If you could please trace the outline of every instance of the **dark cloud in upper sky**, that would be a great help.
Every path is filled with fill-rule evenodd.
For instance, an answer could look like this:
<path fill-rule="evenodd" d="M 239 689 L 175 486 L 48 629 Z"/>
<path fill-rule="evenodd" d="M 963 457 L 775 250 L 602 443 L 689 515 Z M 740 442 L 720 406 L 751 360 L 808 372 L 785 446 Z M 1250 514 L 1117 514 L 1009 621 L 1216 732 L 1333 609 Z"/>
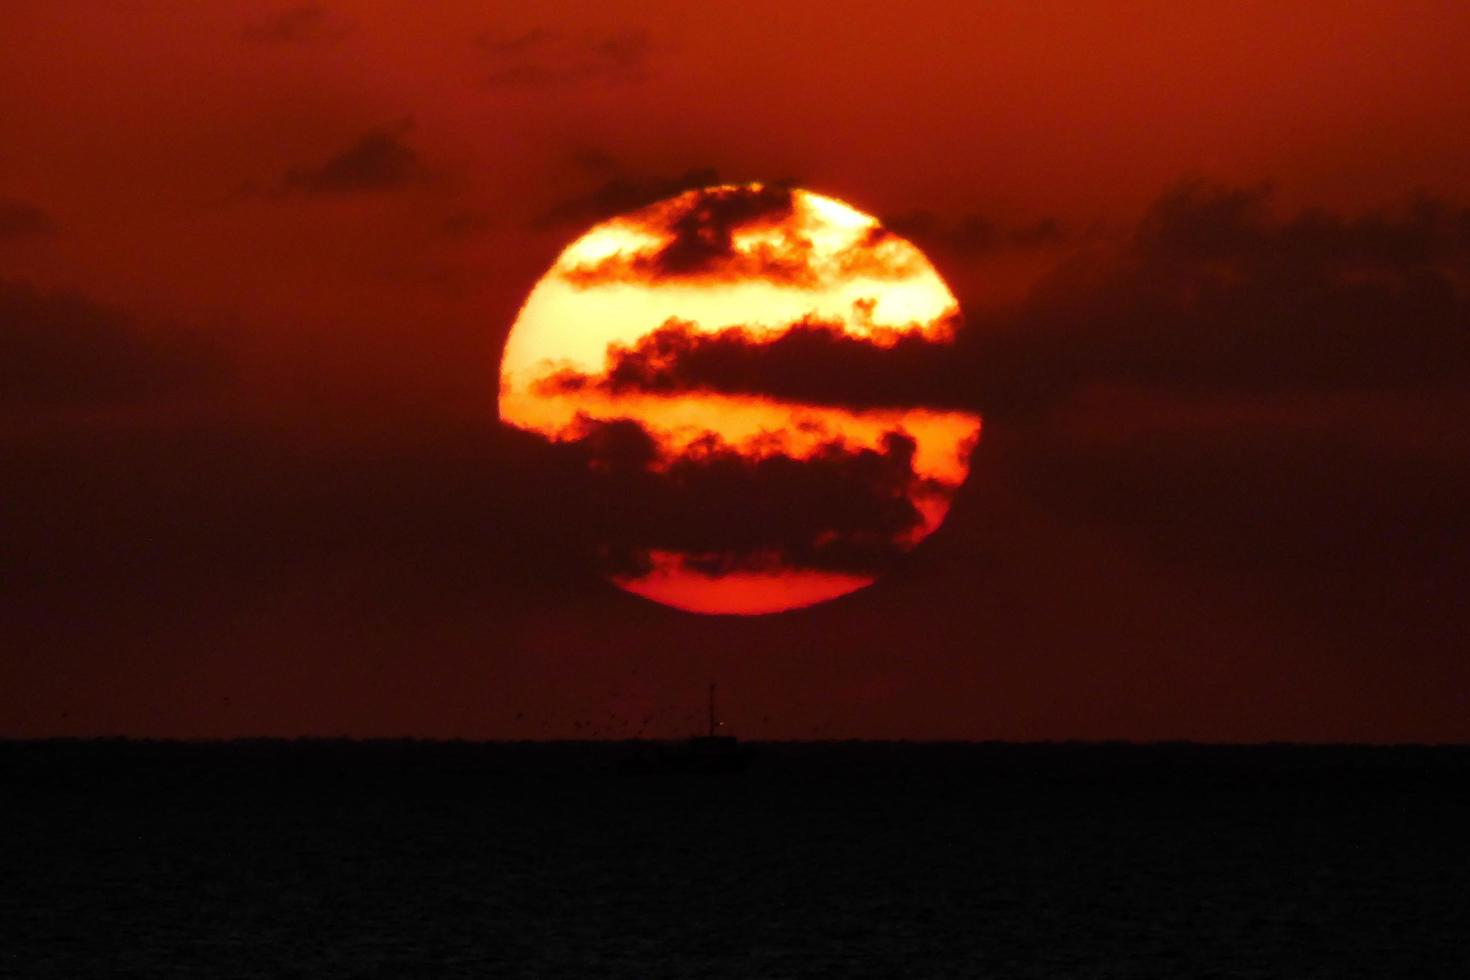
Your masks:
<path fill-rule="evenodd" d="M 264 45 L 287 44 L 306 44 L 345 39 L 355 28 L 355 23 L 348 18 L 336 15 L 320 2 L 304 2 L 289 6 L 247 23 L 241 30 L 241 37 L 251 43 Z"/>
<path fill-rule="evenodd" d="M 648 79 L 654 47 L 647 30 L 635 29 L 604 35 L 572 34 L 540 27 L 513 34 L 484 34 L 478 39 L 479 46 L 490 67 L 484 81 L 491 87 L 541 89 L 580 84 L 624 84 Z"/>
<path fill-rule="evenodd" d="M 0 240 L 11 239 L 30 238 L 45 234 L 53 230 L 55 226 L 53 219 L 43 209 L 24 201 L 0 197 Z"/>
<path fill-rule="evenodd" d="M 228 375 L 227 363 L 221 352 L 199 335 L 144 329 L 125 311 L 98 303 L 74 291 L 43 292 L 26 283 L 0 280 L 0 407 L 13 408 L 71 405 L 95 406 L 147 401 L 207 390 L 220 385 Z"/>
<path fill-rule="evenodd" d="M 406 140 L 412 125 L 411 120 L 402 120 L 393 124 L 369 130 L 349 146 L 315 166 L 290 170 L 282 180 L 283 193 L 323 196 L 396 191 L 420 184 L 428 175 L 419 154 Z"/>

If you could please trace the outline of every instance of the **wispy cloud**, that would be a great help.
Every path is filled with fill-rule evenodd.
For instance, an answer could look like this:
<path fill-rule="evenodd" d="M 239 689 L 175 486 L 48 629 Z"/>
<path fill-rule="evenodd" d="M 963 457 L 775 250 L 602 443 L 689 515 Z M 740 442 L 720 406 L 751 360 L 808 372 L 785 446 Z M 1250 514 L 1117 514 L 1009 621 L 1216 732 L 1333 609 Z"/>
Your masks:
<path fill-rule="evenodd" d="M 45 234 L 53 230 L 55 226 L 53 219 L 44 210 L 28 202 L 12 199 L 0 198 L 0 240 L 7 239 L 29 238 Z"/>
<path fill-rule="evenodd" d="M 338 41 L 348 36 L 356 27 L 355 21 L 332 13 L 322 4 L 315 2 L 304 2 L 280 9 L 271 14 L 247 23 L 241 30 L 241 37 L 248 42 L 261 45 L 304 44 Z"/>
<path fill-rule="evenodd" d="M 641 82 L 650 77 L 650 65 L 655 49 L 647 31 L 639 29 L 603 35 L 573 35 L 543 28 L 536 28 L 517 34 L 504 35 L 488 34 L 479 37 L 479 46 L 490 66 L 484 82 L 493 87 L 518 88 L 542 88 L 580 84 L 621 84 Z"/>
<path fill-rule="evenodd" d="M 285 194 L 318 195 L 338 195 L 397 191 L 420 183 L 426 178 L 426 171 L 418 152 L 405 140 L 413 122 L 407 119 L 367 131 L 354 142 L 317 165 L 289 170 L 282 179 L 281 188 Z"/>

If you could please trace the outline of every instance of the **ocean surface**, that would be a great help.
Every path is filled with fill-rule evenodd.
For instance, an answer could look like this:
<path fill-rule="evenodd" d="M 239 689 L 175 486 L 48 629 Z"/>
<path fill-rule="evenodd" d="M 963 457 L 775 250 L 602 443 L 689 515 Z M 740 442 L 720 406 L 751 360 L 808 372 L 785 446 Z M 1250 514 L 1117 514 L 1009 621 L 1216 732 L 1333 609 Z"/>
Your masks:
<path fill-rule="evenodd" d="M 0 745 L 0 975 L 22 977 L 1169 977 L 1470 977 L 1470 748 L 1412 748 L 830 743 L 756 745 L 746 772 L 718 775 L 683 771 L 660 749 L 628 744 L 504 744 L 318 741 L 203 743 L 60 741 Z"/>

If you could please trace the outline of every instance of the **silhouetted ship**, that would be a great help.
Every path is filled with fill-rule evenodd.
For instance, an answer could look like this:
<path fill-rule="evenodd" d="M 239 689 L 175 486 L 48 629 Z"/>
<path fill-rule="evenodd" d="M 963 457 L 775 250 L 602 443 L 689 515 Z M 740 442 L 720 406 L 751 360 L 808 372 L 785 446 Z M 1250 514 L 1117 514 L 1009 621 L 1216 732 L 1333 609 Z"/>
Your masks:
<path fill-rule="evenodd" d="M 752 749 L 733 735 L 720 733 L 723 723 L 718 721 L 715 706 L 716 684 L 710 683 L 708 691 L 707 733 L 679 742 L 657 744 L 654 749 L 636 761 L 632 768 L 636 772 L 673 772 L 717 775 L 743 772 L 750 763 Z"/>

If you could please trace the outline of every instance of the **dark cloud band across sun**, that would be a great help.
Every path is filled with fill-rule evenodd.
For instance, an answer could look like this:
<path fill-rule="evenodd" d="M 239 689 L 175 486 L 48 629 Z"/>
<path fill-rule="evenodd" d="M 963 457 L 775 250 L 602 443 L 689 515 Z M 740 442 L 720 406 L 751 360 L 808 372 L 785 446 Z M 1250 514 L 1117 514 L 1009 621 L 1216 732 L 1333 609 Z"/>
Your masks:
<path fill-rule="evenodd" d="M 610 345 L 602 373 L 593 375 L 570 369 L 554 372 L 537 383 L 535 390 L 553 395 L 593 390 L 609 394 L 675 394 L 700 391 L 748 395 L 809 404 L 833 405 L 852 408 L 933 406 L 945 359 L 953 356 L 953 341 L 944 323 L 921 330 L 876 330 L 867 338 L 850 337 L 841 323 L 808 318 L 766 333 L 738 325 L 702 331 L 697 324 L 671 319 L 630 346 Z"/>

